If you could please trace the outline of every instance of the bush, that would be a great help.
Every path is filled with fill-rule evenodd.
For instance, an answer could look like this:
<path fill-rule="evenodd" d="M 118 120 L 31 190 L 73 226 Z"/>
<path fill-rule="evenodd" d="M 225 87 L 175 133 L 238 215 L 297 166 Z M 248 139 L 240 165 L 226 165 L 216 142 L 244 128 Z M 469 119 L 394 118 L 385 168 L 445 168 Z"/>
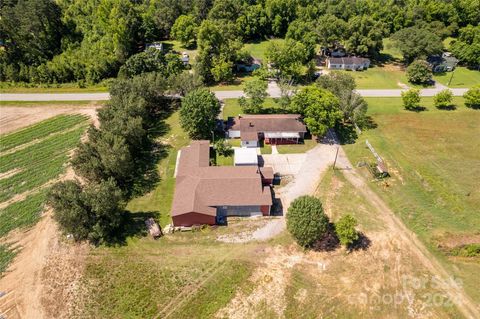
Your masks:
<path fill-rule="evenodd" d="M 328 217 L 324 213 L 321 201 L 317 198 L 312 196 L 301 196 L 293 201 L 288 209 L 287 216 L 287 228 L 300 246 L 305 247 L 310 247 L 318 240 L 327 233 L 329 221 Z"/>
<path fill-rule="evenodd" d="M 455 107 L 452 104 L 453 96 L 452 92 L 448 89 L 446 89 L 441 91 L 434 96 L 434 106 L 440 109 L 451 109 Z"/>
<path fill-rule="evenodd" d="M 408 81 L 412 83 L 419 84 L 425 84 L 431 81 L 432 79 L 432 72 L 427 62 L 422 60 L 416 60 L 407 67 L 406 74 Z"/>
<path fill-rule="evenodd" d="M 357 226 L 357 222 L 355 218 L 348 214 L 341 217 L 335 225 L 335 230 L 339 239 L 341 244 L 347 247 L 354 243 L 359 237 L 358 233 L 354 227 Z"/>
<path fill-rule="evenodd" d="M 465 106 L 475 109 L 480 109 L 480 85 L 477 85 L 477 86 L 470 88 L 464 95 L 465 102 Z"/>
<path fill-rule="evenodd" d="M 221 139 L 222 140 L 217 140 L 215 143 L 214 148 L 219 155 L 227 157 L 232 155 L 233 149 L 230 144 L 228 144 L 225 140 Z"/>
<path fill-rule="evenodd" d="M 404 108 L 407 110 L 418 110 L 420 107 L 420 91 L 417 89 L 410 89 L 410 90 L 402 92 L 401 94 Z"/>

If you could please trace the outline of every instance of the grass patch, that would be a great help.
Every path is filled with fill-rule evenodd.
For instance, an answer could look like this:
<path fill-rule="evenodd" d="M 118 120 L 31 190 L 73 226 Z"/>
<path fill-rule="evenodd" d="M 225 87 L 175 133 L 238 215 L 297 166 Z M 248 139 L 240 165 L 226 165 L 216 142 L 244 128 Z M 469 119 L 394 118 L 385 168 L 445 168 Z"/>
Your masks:
<path fill-rule="evenodd" d="M 260 147 L 261 154 L 271 154 L 272 152 L 272 146 L 269 144 L 262 143 Z"/>
<path fill-rule="evenodd" d="M 1 278 L 6 270 L 7 270 L 8 266 L 14 258 L 16 254 L 16 252 L 5 245 L 0 245 L 0 278 Z"/>
<path fill-rule="evenodd" d="M 433 75 L 434 80 L 439 82 L 442 84 L 447 86 L 451 78 L 451 82 L 449 87 L 456 88 L 469 88 L 480 84 L 480 71 L 476 70 L 471 70 L 465 67 L 458 67 L 452 72 L 447 72 L 440 74 Z"/>
<path fill-rule="evenodd" d="M 282 43 L 286 40 L 282 39 L 268 39 L 270 40 L 266 40 L 250 43 L 246 43 L 244 46 L 245 49 L 250 52 L 253 57 L 262 60 L 262 62 L 266 63 L 266 56 L 265 56 L 268 46 L 270 42 L 277 43 Z"/>
<path fill-rule="evenodd" d="M 18 228 L 22 228 L 34 225 L 40 218 L 46 196 L 46 191 L 44 191 L 28 196 L 26 199 L 12 204 L 1 210 L 0 211 L 0 237 L 7 235 L 11 231 Z"/>
<path fill-rule="evenodd" d="M 225 99 L 224 101 L 224 105 L 222 115 L 225 120 L 229 117 L 235 117 L 239 115 L 243 115 L 244 114 L 242 109 L 239 104 L 238 99 L 232 98 L 230 99 Z M 269 113 L 274 110 L 279 108 L 279 106 L 275 101 L 275 99 L 271 98 L 266 98 L 263 105 L 263 108 L 266 113 Z"/>
<path fill-rule="evenodd" d="M 217 154 L 216 157 L 216 165 L 219 166 L 233 166 L 234 164 L 234 159 L 233 154 L 230 156 L 224 156 Z"/>
<path fill-rule="evenodd" d="M 380 54 L 384 54 L 387 55 L 392 59 L 399 60 L 399 61 L 403 59 L 403 57 L 401 51 L 396 47 L 395 46 L 394 42 L 389 38 L 384 38 L 383 41 L 383 49 Z"/>
<path fill-rule="evenodd" d="M 66 168 L 65 164 L 68 160 L 68 152 L 77 145 L 87 126 L 87 120 L 84 124 L 64 133 L 54 134 L 37 143 L 31 145 L 27 147 L 5 155 L 0 156 L 0 173 L 4 173 L 18 168 L 21 171 L 11 176 L 0 180 L 0 202 L 6 201 L 16 195 L 35 188 L 44 184 L 64 172 Z"/>
<path fill-rule="evenodd" d="M 399 89 L 400 87 L 398 83 L 408 84 L 409 85 L 404 75 L 406 73 L 399 68 L 395 66 L 389 65 L 384 66 L 374 66 L 364 71 L 340 71 L 345 72 L 354 77 L 357 85 L 357 89 Z"/>
<path fill-rule="evenodd" d="M 315 147 L 318 144 L 316 140 L 312 139 L 306 139 L 300 144 L 293 144 L 281 145 L 277 145 L 277 149 L 280 154 L 302 153 L 304 153 Z"/>
<path fill-rule="evenodd" d="M 180 41 L 174 40 L 170 40 L 166 41 L 162 41 L 167 50 L 171 50 L 175 51 L 179 53 L 185 52 L 189 55 L 190 63 L 191 64 L 193 63 L 198 53 L 198 49 L 187 48 L 183 47 L 183 46 Z"/>
<path fill-rule="evenodd" d="M 89 86 L 83 88 L 79 87 L 78 83 L 45 84 L 19 83 L 3 82 L 0 85 L 0 93 L 95 93 L 108 92 L 108 79 L 98 84 Z"/>
<path fill-rule="evenodd" d="M 175 183 L 174 173 L 178 150 L 182 147 L 188 145 L 190 140 L 187 135 L 180 126 L 179 119 L 179 113 L 175 112 L 165 121 L 169 129 L 165 136 L 161 137 L 161 141 L 164 145 L 168 145 L 167 149 L 168 155 L 159 162 L 158 169 L 160 177 L 160 181 L 153 191 L 143 196 L 131 200 L 126 208 L 132 212 L 154 212 L 158 217 L 159 222 L 163 226 L 171 222 L 170 211 L 173 198 Z"/>
<path fill-rule="evenodd" d="M 447 233 L 456 234 L 467 234 L 476 232 L 480 227 L 478 212 L 480 205 L 480 193 L 478 185 L 480 178 L 480 138 L 480 112 L 463 107 L 463 98 L 455 98 L 454 103 L 458 109 L 454 111 L 442 111 L 433 107 L 433 98 L 422 98 L 422 105 L 428 109 L 424 112 L 416 113 L 403 110 L 401 98 L 366 98 L 369 105 L 369 113 L 378 127 L 364 132 L 355 143 L 343 146 L 354 166 L 359 162 L 375 160 L 364 144 L 367 138 L 386 162 L 392 177 L 387 180 L 388 186 L 383 183 L 373 184 L 372 189 L 378 193 L 401 219 L 454 274 L 462 279 L 466 290 L 475 300 L 480 301 L 480 293 L 475 287 L 480 286 L 480 280 L 472 274 L 480 272 L 480 265 L 467 265 L 460 262 L 447 260 L 437 247 L 434 237 Z"/>
<path fill-rule="evenodd" d="M 244 89 L 244 87 L 245 83 L 250 81 L 255 78 L 249 74 L 242 74 L 236 76 L 232 83 L 220 84 L 214 85 L 209 88 L 213 91 L 240 91 Z"/>

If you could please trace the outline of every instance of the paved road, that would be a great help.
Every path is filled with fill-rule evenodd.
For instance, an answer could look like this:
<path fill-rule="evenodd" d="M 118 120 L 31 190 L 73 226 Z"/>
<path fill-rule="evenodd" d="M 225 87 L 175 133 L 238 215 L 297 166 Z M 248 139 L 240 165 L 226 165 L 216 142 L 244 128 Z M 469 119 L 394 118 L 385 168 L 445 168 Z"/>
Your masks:
<path fill-rule="evenodd" d="M 109 93 L 15 93 L 17 94 L 2 93 L 0 96 L 0 101 L 86 101 L 109 100 Z M 401 89 L 361 89 L 356 91 L 364 97 L 400 97 L 403 90 Z M 215 93 L 218 99 L 235 98 L 239 98 L 245 95 L 242 91 L 216 91 Z M 281 96 L 281 92 L 278 86 L 275 82 L 269 82 L 267 90 L 270 96 L 275 98 Z M 446 87 L 440 85 L 433 88 L 425 89 L 421 90 L 421 96 L 433 96 Z M 463 88 L 450 89 L 454 96 L 461 96 L 469 89 Z"/>

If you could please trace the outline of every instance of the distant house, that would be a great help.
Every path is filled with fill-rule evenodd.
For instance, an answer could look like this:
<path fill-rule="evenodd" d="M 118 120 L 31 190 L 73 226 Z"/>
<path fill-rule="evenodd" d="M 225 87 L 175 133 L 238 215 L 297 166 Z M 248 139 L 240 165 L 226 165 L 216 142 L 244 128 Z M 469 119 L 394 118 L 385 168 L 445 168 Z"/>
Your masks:
<path fill-rule="evenodd" d="M 450 72 L 454 70 L 459 61 L 459 60 L 454 57 L 448 52 L 444 52 L 441 56 L 439 55 L 434 55 L 427 58 L 427 62 L 428 62 L 432 69 L 432 72 L 437 73 L 446 72 Z"/>
<path fill-rule="evenodd" d="M 240 61 L 235 64 L 237 72 L 252 72 L 260 68 L 261 66 L 261 60 L 253 58 L 249 61 Z"/>
<path fill-rule="evenodd" d="M 269 168 L 260 168 L 256 166 L 210 166 L 210 150 L 209 141 L 201 140 L 199 141 L 192 141 L 190 145 L 181 149 L 178 156 L 175 173 L 176 183 L 171 212 L 172 219 L 174 226 L 188 226 L 206 224 L 212 225 L 217 224 L 223 224 L 228 216 L 249 216 L 262 215 L 266 216 L 270 214 L 272 203 L 272 196 L 270 186 L 273 180 L 273 170 Z"/>
<path fill-rule="evenodd" d="M 358 57 L 343 57 L 339 58 L 331 57 L 326 60 L 326 66 L 328 69 L 351 70 L 357 71 L 358 70 L 363 70 L 367 69 L 370 65 L 370 59 L 366 58 Z"/>
<path fill-rule="evenodd" d="M 228 138 L 241 138 L 241 147 L 259 147 L 261 139 L 268 144 L 294 144 L 298 143 L 304 138 L 304 134 L 307 132 L 305 124 L 303 123 L 299 114 L 270 114 L 266 115 L 247 115 L 230 118 L 228 122 Z"/>
<path fill-rule="evenodd" d="M 145 50 L 147 50 L 151 48 L 157 49 L 158 50 L 163 51 L 163 43 L 147 43 L 145 47 Z"/>

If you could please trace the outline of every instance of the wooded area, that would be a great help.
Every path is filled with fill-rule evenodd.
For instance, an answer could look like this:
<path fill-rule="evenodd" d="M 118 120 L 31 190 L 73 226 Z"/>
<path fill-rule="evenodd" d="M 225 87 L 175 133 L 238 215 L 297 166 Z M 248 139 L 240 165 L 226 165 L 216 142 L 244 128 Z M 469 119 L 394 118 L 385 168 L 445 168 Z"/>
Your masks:
<path fill-rule="evenodd" d="M 270 37 L 287 38 L 286 44 L 272 45 L 268 59 L 290 75 L 296 75 L 299 66 L 308 67 L 318 45 L 331 47 L 340 42 L 351 53 L 377 59 L 382 48 L 382 39 L 403 30 L 393 37 L 407 62 L 426 54 L 436 53 L 443 48 L 441 40 L 449 36 L 455 38 L 450 49 L 462 63 L 473 66 L 479 65 L 480 30 L 478 24 L 480 20 L 479 0 L 374 1 L 370 0 L 357 1 L 269 0 L 243 1 L 233 0 L 155 0 L 151 1 L 115 0 L 6 0 L 1 3 L 2 17 L 0 24 L 0 80 L 16 82 L 51 83 L 78 82 L 80 86 L 97 83 L 104 79 L 117 77 L 120 69 L 123 76 L 132 76 L 142 72 L 158 71 L 167 74 L 178 73 L 183 68 L 177 55 L 166 56 L 159 63 L 152 63 L 152 57 L 144 52 L 146 44 L 173 38 L 178 40 L 186 47 L 198 47 L 199 53 L 194 64 L 197 72 L 206 83 L 225 81 L 232 77 L 234 63 L 249 56 L 242 48 L 244 43 L 257 41 Z M 404 37 L 407 32 L 413 36 Z"/>

